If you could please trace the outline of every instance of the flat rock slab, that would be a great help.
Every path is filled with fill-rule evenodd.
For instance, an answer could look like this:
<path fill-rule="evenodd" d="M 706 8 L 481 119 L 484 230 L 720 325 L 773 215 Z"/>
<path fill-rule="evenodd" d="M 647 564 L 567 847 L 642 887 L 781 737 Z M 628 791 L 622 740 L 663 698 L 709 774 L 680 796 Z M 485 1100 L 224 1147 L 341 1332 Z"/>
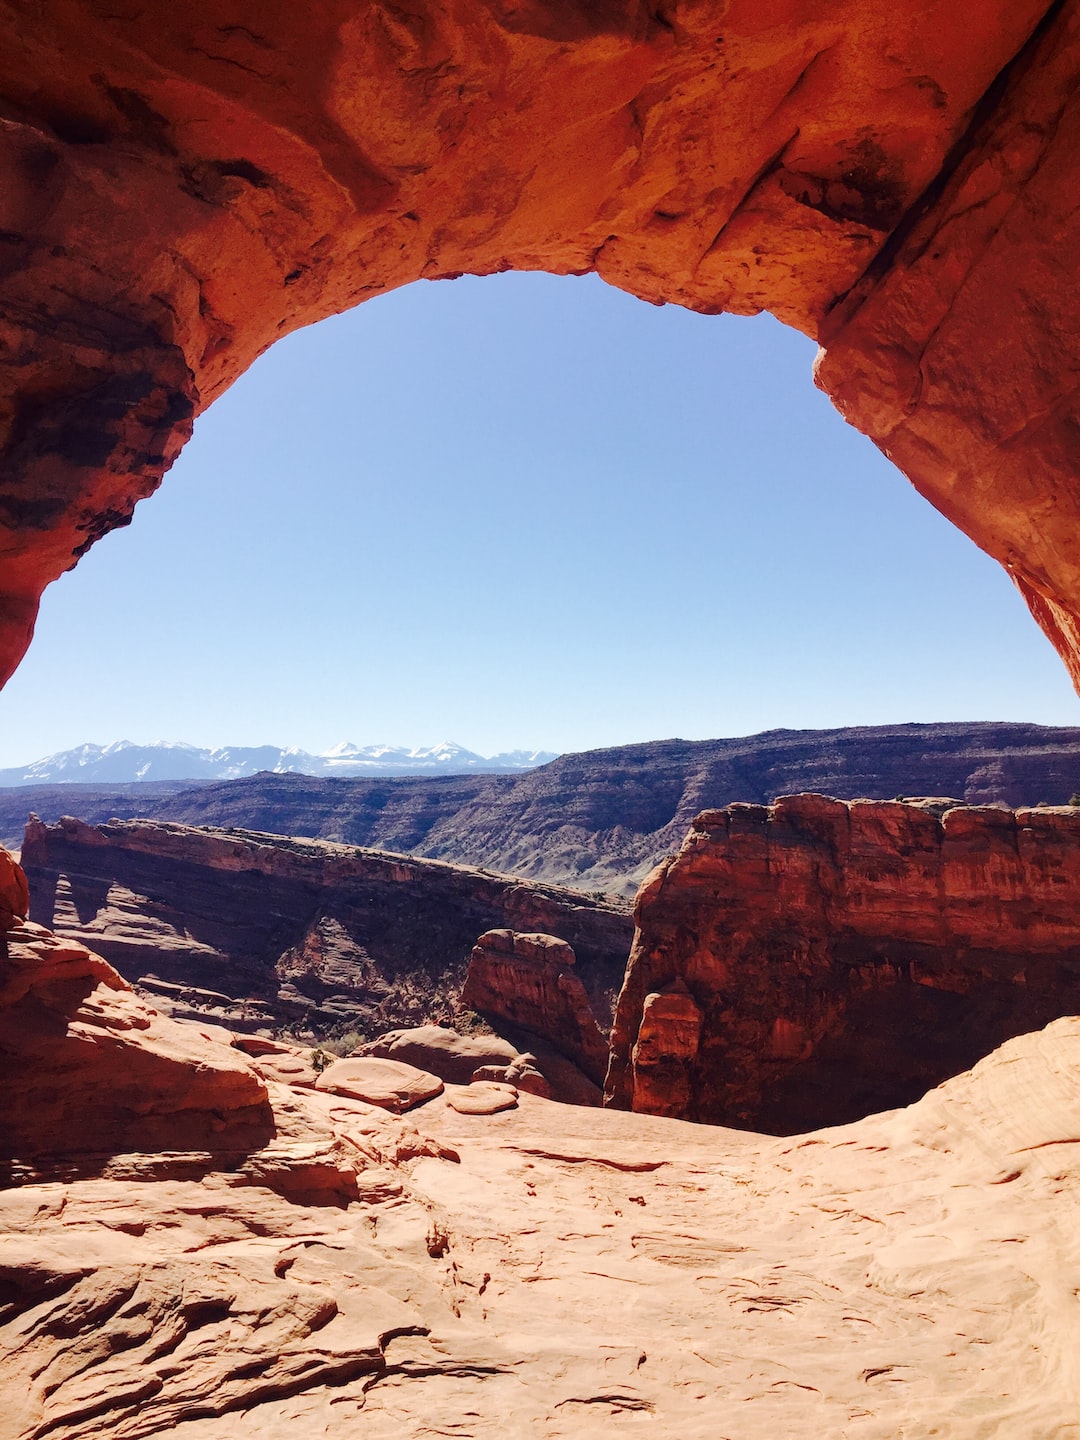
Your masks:
<path fill-rule="evenodd" d="M 354 1055 L 394 1059 L 435 1073 L 448 1082 L 464 1085 L 469 1084 L 476 1069 L 486 1066 L 505 1066 L 514 1062 L 519 1054 L 515 1045 L 496 1035 L 464 1035 L 444 1026 L 427 1025 L 406 1029 L 393 1030 L 357 1048 Z"/>
<path fill-rule="evenodd" d="M 487 1115 L 517 1107 L 518 1091 L 514 1086 L 496 1081 L 476 1081 L 465 1087 L 448 1092 L 447 1103 L 451 1108 L 462 1114 Z"/>
<path fill-rule="evenodd" d="M 335 1061 L 320 1074 L 316 1083 L 317 1089 L 346 1097 L 360 1100 L 398 1114 L 424 1103 L 443 1091 L 443 1082 L 435 1075 L 399 1061 L 374 1057 L 359 1057 Z"/>
<path fill-rule="evenodd" d="M 310 1050 L 290 1049 L 282 1047 L 278 1051 L 261 1053 L 250 1058 L 253 1068 L 267 1080 L 307 1088 L 315 1088 L 319 1076 L 311 1064 Z"/>

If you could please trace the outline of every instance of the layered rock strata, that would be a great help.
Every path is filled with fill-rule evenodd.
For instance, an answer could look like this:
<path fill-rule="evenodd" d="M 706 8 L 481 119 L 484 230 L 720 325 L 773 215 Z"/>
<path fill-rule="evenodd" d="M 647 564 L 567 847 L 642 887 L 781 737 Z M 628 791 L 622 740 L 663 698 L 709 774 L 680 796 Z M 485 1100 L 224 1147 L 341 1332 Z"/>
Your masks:
<path fill-rule="evenodd" d="M 813 795 L 784 797 L 771 807 L 737 805 L 699 815 L 680 852 L 655 870 L 639 894 L 635 912 L 638 927 L 615 1022 L 605 1098 L 611 1106 L 788 1133 L 907 1103 L 1012 1036 L 1080 1010 L 1080 812 L 1072 808 L 1020 810 L 935 803 L 842 802 Z"/>
<path fill-rule="evenodd" d="M 608 1022 L 629 949 L 633 923 L 620 908 L 574 893 L 456 867 L 343 846 L 239 831 L 213 831 L 134 821 L 92 827 L 67 819 L 52 827 L 29 824 L 22 856 L 31 885 L 33 918 L 64 936 L 93 947 L 170 1013 L 226 1023 L 243 1031 L 278 1025 L 350 1028 L 370 1033 L 457 1014 L 468 956 L 478 933 L 500 926 L 551 932 L 572 943 L 581 958 L 581 973 L 599 1014 Z"/>
<path fill-rule="evenodd" d="M 648 871 L 679 846 L 695 814 L 736 801 L 770 803 L 780 795 L 811 791 L 846 798 L 892 799 L 898 795 L 949 795 L 971 804 L 1065 804 L 1080 788 L 1080 728 L 972 721 L 775 732 L 701 742 L 667 740 L 567 755 L 522 776 L 458 776 L 377 780 L 266 774 L 164 794 L 162 782 L 109 791 L 77 784 L 0 790 L 0 841 L 21 844 L 28 809 L 52 824 L 68 813 L 90 823 L 133 817 L 306 836 L 496 870 L 534 880 L 633 896 Z"/>
<path fill-rule="evenodd" d="M 602 1084 L 607 1066 L 608 1044 L 590 1008 L 586 990 L 575 972 L 576 956 L 571 946 L 551 934 L 517 933 L 509 929 L 494 929 L 482 935 L 472 950 L 462 995 L 463 1003 L 488 1018 L 545 1040 L 580 1068 L 594 1083 Z"/>
<path fill-rule="evenodd" d="M 41 591 L 155 488 L 205 407 L 280 335 L 412 280 L 519 268 L 597 274 L 644 299 L 706 311 L 772 312 L 827 344 L 818 377 L 848 418 L 897 459 L 922 492 L 1007 567 L 1068 664 L 1079 673 L 1075 383 L 1079 20 L 1075 0 L 988 0 L 962 16 L 944 0 L 840 0 L 828 10 L 730 0 L 659 9 L 634 2 L 392 7 L 330 0 L 315 12 L 285 6 L 242 15 L 221 0 L 103 11 L 90 0 L 70 0 L 61 9 L 5 0 L 0 82 L 4 200 L 0 301 L 6 384 L 0 404 L 0 548 L 7 559 L 0 609 L 0 675 L 9 675 L 29 640 Z"/>

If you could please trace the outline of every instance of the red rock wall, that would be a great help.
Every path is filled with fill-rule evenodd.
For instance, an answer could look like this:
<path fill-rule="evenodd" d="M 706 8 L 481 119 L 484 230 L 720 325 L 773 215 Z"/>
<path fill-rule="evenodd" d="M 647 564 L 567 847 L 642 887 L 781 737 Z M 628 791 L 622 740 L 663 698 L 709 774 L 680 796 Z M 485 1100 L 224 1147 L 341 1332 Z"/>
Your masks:
<path fill-rule="evenodd" d="M 770 806 L 737 805 L 699 815 L 679 854 L 659 866 L 641 888 L 635 911 L 638 927 L 613 1030 L 606 1103 L 629 1109 L 786 1133 L 839 1122 L 913 1100 L 931 1086 L 971 1065 L 1003 1040 L 1080 1010 L 1080 811 L 1069 809 L 936 808 L 895 802 L 841 801 L 800 794 Z"/>
<path fill-rule="evenodd" d="M 395 6 L 330 0 L 316 7 L 256 5 L 245 0 L 98 6 L 90 0 L 2 0 L 0 173 L 1 545 L 0 678 L 6 678 L 28 644 L 41 591 L 159 484 L 200 411 L 279 335 L 413 279 L 515 268 L 598 274 L 637 295 L 709 312 L 769 310 L 828 344 L 818 378 L 847 415 L 898 460 L 925 495 L 1008 567 L 1053 641 L 1079 675 L 1080 575 L 1072 539 L 1080 513 L 1073 373 L 1077 327 L 1077 3 L 987 0 L 973 9 L 938 0 L 708 1 L 667 9 L 625 0 Z"/>
<path fill-rule="evenodd" d="M 583 982 L 606 1020 L 623 975 L 633 929 L 629 913 L 574 892 L 444 864 L 347 846 L 239 831 L 208 830 L 131 820 L 93 827 L 69 818 L 52 827 L 31 820 L 22 849 L 35 921 L 100 953 L 174 1015 L 193 1013 L 240 1030 L 275 1024 L 351 1027 L 372 1033 L 445 1015 L 455 1003 L 476 935 L 498 926 L 557 934 L 576 948 Z"/>
<path fill-rule="evenodd" d="M 574 1063 L 597 1085 L 603 1084 L 609 1045 L 589 1005 L 586 989 L 574 971 L 576 956 L 571 946 L 554 936 L 541 933 L 517 933 L 508 929 L 494 929 L 481 936 L 472 951 L 462 994 L 463 1003 L 492 1020 L 502 1021 L 544 1039 Z"/>

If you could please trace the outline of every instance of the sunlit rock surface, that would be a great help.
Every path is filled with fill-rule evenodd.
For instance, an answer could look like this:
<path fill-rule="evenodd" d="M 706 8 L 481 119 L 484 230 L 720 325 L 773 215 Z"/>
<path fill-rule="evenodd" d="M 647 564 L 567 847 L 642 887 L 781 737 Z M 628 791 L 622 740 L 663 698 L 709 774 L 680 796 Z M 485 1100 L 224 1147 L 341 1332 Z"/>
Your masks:
<path fill-rule="evenodd" d="M 198 1440 L 280 1440 L 286 1433 L 375 1440 L 428 1435 L 574 1437 L 593 1427 L 741 1440 L 840 1434 L 865 1439 L 1073 1435 L 1076 1431 L 1075 1294 L 1079 1288 L 1080 1019 L 1018 1038 L 909 1108 L 788 1140 L 642 1115 L 564 1106 L 500 1083 L 429 1084 L 406 1120 L 318 1081 L 281 1044 L 163 1017 L 141 1003 L 105 961 L 21 918 L 26 896 L 17 868 L 0 853 L 0 903 L 8 908 L 0 953 L 6 1020 L 0 1035 L 0 1367 L 2 1440 L 185 1435 Z"/>
<path fill-rule="evenodd" d="M 470 1087 L 452 1087 L 402 1120 L 355 1100 L 269 1082 L 274 1133 L 244 1154 L 115 1152 L 56 1180 L 28 1163 L 0 1197 L 0 1434 L 7 1440 L 184 1435 L 200 1440 L 296 1435 L 388 1440 L 405 1435 L 577 1437 L 594 1427 L 670 1437 L 904 1437 L 1071 1436 L 1076 1432 L 1075 1292 L 1080 1286 L 1076 1136 L 1080 1127 L 1080 1021 L 1066 1020 L 1016 1040 L 911 1108 L 789 1141 L 614 1111 L 587 1111 L 520 1094 L 500 1113 L 471 1113 Z M 223 1038 L 198 1037 L 220 1070 L 242 1064 Z M 184 1046 L 194 1027 L 159 1016 L 154 1024 Z M 4 1054 L 4 1086 L 21 1057 L 17 1048 Z"/>
<path fill-rule="evenodd" d="M 1 675 L 9 674 L 29 640 L 40 592 L 157 486 L 201 411 L 279 335 L 414 279 L 527 268 L 599 275 L 648 301 L 680 303 L 705 312 L 768 310 L 826 343 L 819 379 L 848 417 L 892 455 L 931 500 L 1008 568 L 1076 676 L 1080 603 L 1076 418 L 1078 26 L 1076 3 L 992 0 L 962 10 L 944 0 L 838 0 L 833 6 L 729 0 L 657 8 L 631 0 L 396 6 L 330 0 L 314 9 L 205 0 L 185 5 L 4 0 L 1 75 L 3 192 L 0 329 L 5 381 L 0 403 Z"/>
<path fill-rule="evenodd" d="M 642 1111 L 789 1133 L 914 1100 L 930 1086 L 967 1068 L 1007 1038 L 1080 1010 L 1080 808 L 965 807 L 948 800 L 909 803 L 836 800 L 798 794 L 766 806 L 738 805 L 699 814 L 680 852 L 657 868 L 641 888 L 636 907 L 638 929 L 614 1023 L 607 1101 Z"/>

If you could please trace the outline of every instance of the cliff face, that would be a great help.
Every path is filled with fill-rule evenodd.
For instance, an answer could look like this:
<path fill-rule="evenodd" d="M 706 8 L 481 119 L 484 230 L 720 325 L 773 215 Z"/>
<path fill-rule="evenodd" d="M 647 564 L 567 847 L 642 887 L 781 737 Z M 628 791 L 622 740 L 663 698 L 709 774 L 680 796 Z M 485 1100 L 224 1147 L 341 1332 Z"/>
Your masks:
<path fill-rule="evenodd" d="M 899 794 L 953 796 L 970 804 L 1003 803 L 1015 806 L 1065 802 L 1080 789 L 1080 728 L 981 722 L 772 732 L 748 737 L 693 742 L 669 740 L 566 755 L 523 776 L 352 780 L 269 774 L 163 795 L 155 785 L 110 793 L 75 785 L 0 791 L 0 833 L 19 843 L 29 808 L 51 822 L 70 812 L 94 824 L 116 816 L 152 818 L 194 825 L 232 826 L 389 849 L 583 889 L 619 890 L 631 897 L 653 865 L 679 847 L 696 813 L 738 801 L 769 803 L 780 795 L 812 790 L 842 798 L 892 798 Z"/>
<path fill-rule="evenodd" d="M 570 942 L 581 957 L 581 974 L 605 1023 L 624 968 L 632 931 L 629 915 L 581 895 L 444 865 L 323 843 L 241 832 L 206 831 L 134 820 L 94 828 L 69 819 L 51 827 L 30 822 L 23 851 L 34 920 L 92 947 L 172 1012 L 216 1019 L 239 1028 L 275 1024 L 379 1030 L 455 1013 L 470 950 L 479 933 L 499 926 L 551 932 Z"/>
<path fill-rule="evenodd" d="M 657 868 L 641 888 L 635 911 L 638 928 L 616 1017 L 606 1095 L 609 1103 L 625 1108 L 788 1133 L 904 1104 L 1012 1036 L 1080 1010 L 1080 813 L 1072 809 L 1017 810 L 834 800 L 801 794 L 768 806 L 736 805 L 699 815 L 680 853 Z"/>
<path fill-rule="evenodd" d="M 603 1084 L 609 1046 L 589 1006 L 586 990 L 575 972 L 576 958 L 572 947 L 555 937 L 542 934 L 520 934 L 502 928 L 482 935 L 473 949 L 462 994 L 464 1003 L 482 1014 L 544 1038 L 598 1085 Z"/>
<path fill-rule="evenodd" d="M 662 10 L 633 1 L 389 6 L 241 7 L 215 0 L 184 6 L 3 3 L 1 160 L 5 174 L 0 291 L 5 388 L 0 400 L 0 548 L 7 559 L 0 603 L 0 677 L 9 674 L 29 640 L 41 591 L 157 486 L 203 408 L 279 335 L 414 279 L 519 268 L 597 274 L 646 300 L 749 314 L 766 308 L 826 343 L 818 378 L 846 415 L 900 463 L 922 492 L 1011 572 L 1050 637 L 1077 674 L 1080 567 L 1073 542 L 1080 511 L 1073 370 L 1078 317 L 1078 10 L 1065 0 L 988 0 L 961 13 L 946 0 L 839 0 L 829 7 L 722 0 Z"/>

